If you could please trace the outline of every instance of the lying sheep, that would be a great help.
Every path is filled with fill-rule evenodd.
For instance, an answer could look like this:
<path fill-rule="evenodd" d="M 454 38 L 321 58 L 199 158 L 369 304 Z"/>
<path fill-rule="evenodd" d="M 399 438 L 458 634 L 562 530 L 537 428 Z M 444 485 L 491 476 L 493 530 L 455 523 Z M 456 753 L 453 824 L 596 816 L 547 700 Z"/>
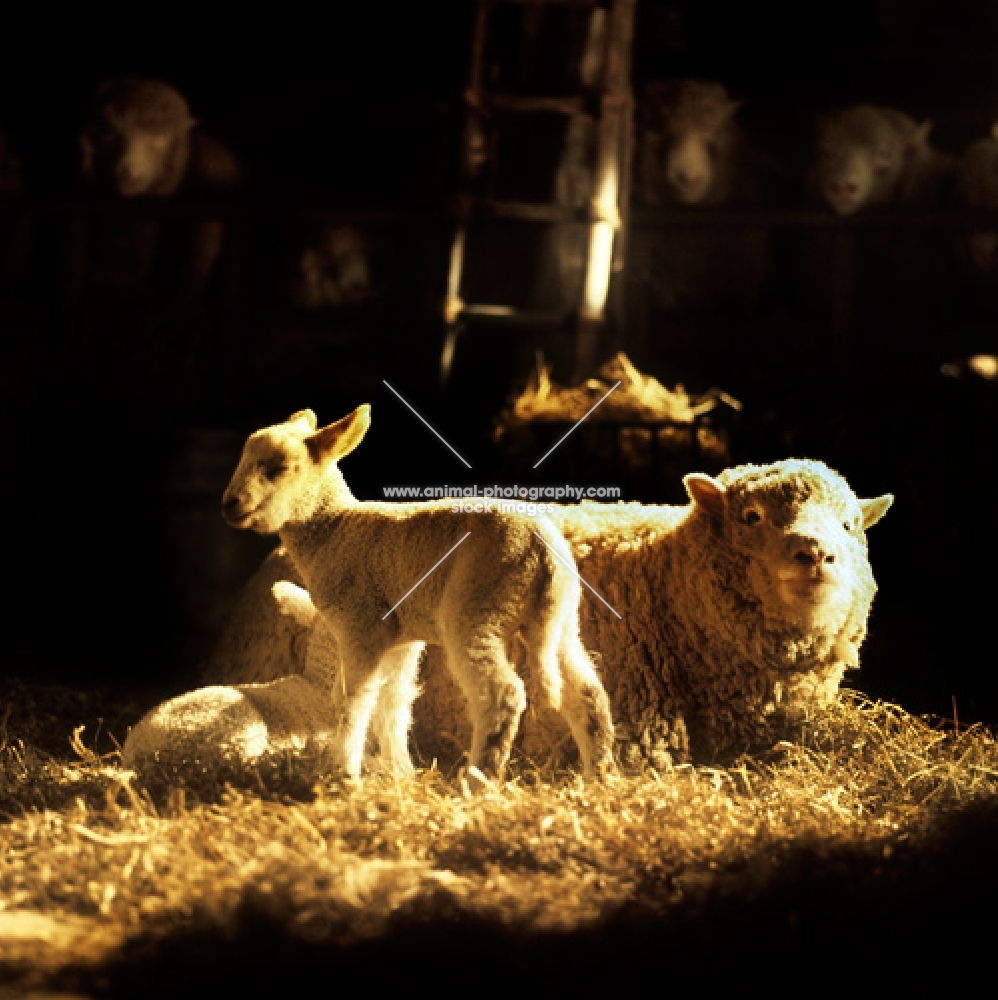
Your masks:
<path fill-rule="evenodd" d="M 929 141 L 932 122 L 918 123 L 908 115 L 895 108 L 855 105 L 819 119 L 809 175 L 809 185 L 813 197 L 829 206 L 837 214 L 845 216 L 873 206 L 929 206 L 939 201 L 956 168 L 956 161 L 932 147 Z"/>
<path fill-rule="evenodd" d="M 278 532 L 317 606 L 320 620 L 337 639 L 345 697 L 344 720 L 339 742 L 340 762 L 351 777 L 360 773 L 371 716 L 383 688 L 414 667 L 425 642 L 444 646 L 447 665 L 465 695 L 473 721 L 470 765 L 488 778 L 501 777 L 525 706 L 524 683 L 509 663 L 507 652 L 518 634 L 524 639 L 531 668 L 568 721 L 588 775 L 610 763 L 613 732 L 607 696 L 578 635 L 578 608 L 581 588 L 565 541 L 549 523 L 489 510 L 477 515 L 453 512 L 451 503 L 403 504 L 358 502 L 349 489 L 335 463 L 358 446 L 369 425 L 369 406 L 363 406 L 336 423 L 317 430 L 315 414 L 308 409 L 250 436 L 223 499 L 223 515 L 232 526 L 264 533 Z M 399 729 L 408 727 L 408 705 L 397 717 Z"/>
<path fill-rule="evenodd" d="M 617 726 L 654 759 L 688 741 L 694 758 L 715 760 L 772 742 L 779 732 L 831 703 L 846 669 L 857 667 L 875 587 L 864 534 L 890 507 L 892 496 L 859 501 L 843 478 L 818 461 L 788 460 L 770 465 L 733 467 L 714 478 L 694 473 L 683 479 L 692 503 L 682 507 L 583 505 L 553 518 L 573 546 L 582 575 L 624 616 L 619 620 L 587 603 L 583 618 L 584 642 L 613 654 L 612 668 L 605 673 Z"/>
<path fill-rule="evenodd" d="M 122 765 L 137 772 L 146 782 L 158 780 L 189 782 L 203 776 L 213 780 L 243 783 L 259 766 L 278 761 L 287 754 L 311 753 L 321 763 L 336 739 L 342 715 L 339 660 L 334 641 L 314 618 L 314 611 L 306 593 L 289 582 L 274 583 L 267 608 L 276 617 L 286 616 L 308 631 L 311 660 L 303 659 L 300 676 L 285 677 L 268 682 L 208 686 L 173 698 L 152 709 L 130 731 L 122 749 Z"/>
<path fill-rule="evenodd" d="M 685 506 L 587 504 L 559 508 L 553 519 L 572 545 L 582 578 L 618 611 L 620 620 L 593 596 L 587 596 L 580 624 L 585 645 L 603 651 L 604 676 L 623 757 L 662 764 L 687 758 L 716 762 L 743 750 L 767 746 L 791 733 L 793 725 L 821 710 L 834 699 L 845 670 L 856 667 L 875 589 L 864 533 L 888 511 L 892 496 L 859 501 L 842 477 L 817 461 L 788 460 L 765 466 L 744 465 L 723 471 L 715 480 L 697 473 L 685 478 L 691 503 Z M 454 722 L 456 692 L 430 653 L 422 673 L 423 694 L 415 701 L 414 741 L 427 754 L 447 759 L 450 741 L 465 738 Z M 555 756 L 566 735 L 554 714 L 539 711 L 525 715 L 521 751 L 539 761 Z M 280 550 L 268 557 L 258 577 L 294 570 Z M 242 634 L 233 622 L 223 638 L 222 651 L 236 648 Z M 294 670 L 290 648 L 284 646 L 283 670 Z M 261 607 L 258 621 L 262 633 L 267 610 Z M 274 654 L 269 662 L 277 669 L 281 659 Z"/>

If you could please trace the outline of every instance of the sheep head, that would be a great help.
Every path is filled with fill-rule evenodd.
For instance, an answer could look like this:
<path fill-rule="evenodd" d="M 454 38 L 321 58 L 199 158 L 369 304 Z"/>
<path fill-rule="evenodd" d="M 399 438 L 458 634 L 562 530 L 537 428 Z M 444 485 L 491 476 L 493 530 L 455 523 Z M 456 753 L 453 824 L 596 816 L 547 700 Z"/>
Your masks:
<path fill-rule="evenodd" d="M 313 411 L 303 410 L 291 415 L 286 421 L 254 432 L 246 441 L 238 465 L 222 497 L 223 518 L 234 527 L 265 533 L 278 532 L 286 522 L 309 517 L 321 497 L 334 493 L 349 503 L 354 500 L 335 465 L 337 461 L 351 452 L 359 445 L 370 424 L 370 406 L 364 404 L 342 419 L 320 429 Z"/>
<path fill-rule="evenodd" d="M 722 84 L 695 80 L 655 82 L 647 86 L 643 108 L 643 126 L 646 136 L 654 139 L 658 153 L 665 200 L 692 206 L 718 202 L 725 198 L 735 157 L 738 134 L 733 118 L 742 103 L 731 99 Z"/>
<path fill-rule="evenodd" d="M 818 197 L 829 205 L 837 215 L 851 215 L 868 206 L 889 202 L 895 195 L 907 161 L 926 145 L 930 122 L 919 126 L 901 112 L 860 104 L 820 120 L 812 166 L 812 182 Z"/>
<path fill-rule="evenodd" d="M 894 498 L 889 494 L 869 500 L 859 500 L 842 477 L 819 462 L 792 459 L 769 466 L 742 466 L 727 470 L 715 479 L 702 474 L 690 474 L 683 480 L 694 505 L 709 516 L 722 551 L 746 590 L 744 596 L 761 608 L 768 619 L 810 628 L 840 628 L 858 604 L 868 607 L 876 589 L 867 556 L 866 531 L 884 516 Z"/>
<path fill-rule="evenodd" d="M 81 173 L 88 181 L 122 197 L 150 195 L 162 196 L 174 194 L 183 179 L 190 155 L 190 138 L 196 122 L 183 95 L 171 86 L 161 81 L 136 77 L 120 77 L 106 81 L 98 87 L 91 100 L 79 139 Z"/>

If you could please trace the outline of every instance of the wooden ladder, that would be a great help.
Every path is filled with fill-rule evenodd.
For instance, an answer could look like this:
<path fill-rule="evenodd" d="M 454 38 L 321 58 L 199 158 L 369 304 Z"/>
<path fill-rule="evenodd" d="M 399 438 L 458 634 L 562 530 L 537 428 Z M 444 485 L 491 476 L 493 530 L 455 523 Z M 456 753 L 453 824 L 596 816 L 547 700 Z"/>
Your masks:
<path fill-rule="evenodd" d="M 457 200 L 457 224 L 451 246 L 446 293 L 443 310 L 445 331 L 440 363 L 441 382 L 448 381 L 458 340 L 468 319 L 485 318 L 518 326 L 560 326 L 570 321 L 575 327 L 575 379 L 589 375 L 605 322 L 611 275 L 624 267 L 626 221 L 630 187 L 634 100 L 630 82 L 635 0 L 478 0 L 472 36 L 469 82 L 465 92 L 464 177 L 473 179 L 487 163 L 486 120 L 493 111 L 524 113 L 551 112 L 577 118 L 593 107 L 596 111 L 596 138 L 588 205 L 582 209 L 559 203 L 529 203 L 499 200 L 471 193 L 469 183 Z M 564 311 L 546 312 L 519 309 L 502 303 L 467 303 L 461 295 L 468 229 L 478 218 L 518 220 L 537 223 L 588 224 L 588 242 L 580 302 Z M 523 96 L 488 91 L 483 80 L 483 64 L 490 13 L 498 5 L 511 3 L 543 5 L 557 4 L 591 8 L 588 40 L 580 71 L 582 92 L 565 97 Z"/>

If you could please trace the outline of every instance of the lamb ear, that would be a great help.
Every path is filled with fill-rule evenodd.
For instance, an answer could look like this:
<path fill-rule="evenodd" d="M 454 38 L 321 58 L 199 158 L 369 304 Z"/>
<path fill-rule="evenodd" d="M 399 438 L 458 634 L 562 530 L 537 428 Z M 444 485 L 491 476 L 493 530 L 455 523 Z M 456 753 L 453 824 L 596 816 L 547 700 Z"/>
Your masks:
<path fill-rule="evenodd" d="M 317 418 L 315 413 L 310 409 L 303 409 L 294 413 L 288 418 L 287 423 L 302 423 L 306 424 L 311 432 L 315 432 L 317 428 Z"/>
<path fill-rule="evenodd" d="M 860 500 L 863 520 L 863 529 L 867 530 L 878 522 L 892 505 L 894 498 L 892 494 L 886 494 L 876 498 Z"/>
<path fill-rule="evenodd" d="M 339 459 L 349 454 L 360 444 L 370 425 L 370 404 L 363 404 L 354 411 L 338 421 L 319 430 L 304 440 L 314 461 L 319 462 Z"/>
<path fill-rule="evenodd" d="M 723 514 L 725 506 L 725 487 L 715 479 L 703 473 L 689 473 L 683 479 L 687 492 L 694 504 L 704 509 L 715 518 L 720 518 Z"/>

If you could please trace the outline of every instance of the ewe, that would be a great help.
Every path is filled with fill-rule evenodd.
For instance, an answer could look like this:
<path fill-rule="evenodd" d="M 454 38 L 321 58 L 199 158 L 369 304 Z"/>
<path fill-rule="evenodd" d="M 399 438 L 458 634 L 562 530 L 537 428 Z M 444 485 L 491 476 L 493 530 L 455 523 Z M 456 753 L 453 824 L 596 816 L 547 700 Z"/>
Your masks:
<path fill-rule="evenodd" d="M 408 504 L 360 502 L 353 496 L 335 463 L 358 446 L 370 423 L 367 405 L 318 431 L 312 410 L 299 411 L 285 422 L 250 434 L 223 500 L 223 515 L 233 527 L 280 535 L 323 621 L 337 639 L 346 701 L 340 743 L 341 763 L 350 775 L 359 775 L 369 724 L 383 686 L 414 666 L 425 642 L 444 646 L 447 666 L 465 696 L 473 722 L 470 764 L 491 779 L 501 777 L 526 703 L 524 684 L 509 662 L 507 651 L 518 634 L 525 640 L 529 667 L 541 678 L 552 703 L 564 713 L 579 749 L 586 775 L 611 763 L 613 732 L 607 696 L 577 633 L 580 585 L 567 544 L 549 522 L 510 515 L 493 509 L 477 514 L 454 512 L 451 502 Z M 408 705 L 397 710 L 400 729 L 408 725 Z"/>

